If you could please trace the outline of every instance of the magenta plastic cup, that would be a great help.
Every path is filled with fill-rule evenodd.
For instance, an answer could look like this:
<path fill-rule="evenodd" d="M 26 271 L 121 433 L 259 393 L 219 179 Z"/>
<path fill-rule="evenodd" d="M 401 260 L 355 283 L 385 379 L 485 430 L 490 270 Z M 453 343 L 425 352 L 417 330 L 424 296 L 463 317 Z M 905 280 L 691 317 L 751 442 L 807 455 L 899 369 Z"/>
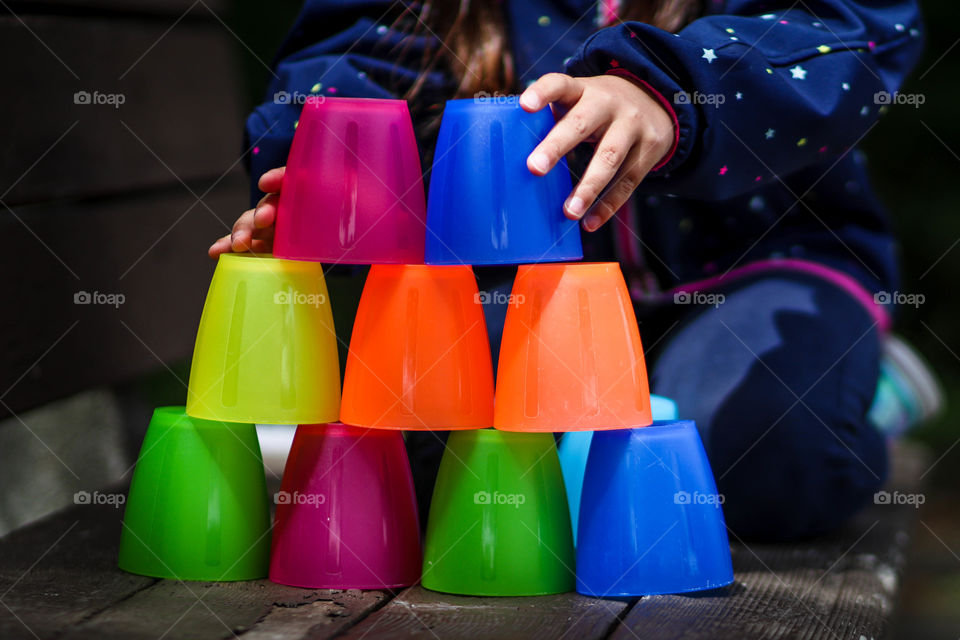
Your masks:
<path fill-rule="evenodd" d="M 413 483 L 401 431 L 370 429 L 334 424 L 299 425 L 293 441 L 279 492 L 273 497 L 277 505 L 273 533 L 269 577 L 273 582 L 306 588 L 367 589 L 384 589 L 408 586 L 420 580 L 422 552 Z"/>
<path fill-rule="evenodd" d="M 335 263 L 362 264 L 392 263 L 423 264 L 424 258 L 426 208 L 419 154 L 406 101 L 315 96 L 306 100 L 293 139 L 281 190 L 275 229 L 274 257 Z"/>

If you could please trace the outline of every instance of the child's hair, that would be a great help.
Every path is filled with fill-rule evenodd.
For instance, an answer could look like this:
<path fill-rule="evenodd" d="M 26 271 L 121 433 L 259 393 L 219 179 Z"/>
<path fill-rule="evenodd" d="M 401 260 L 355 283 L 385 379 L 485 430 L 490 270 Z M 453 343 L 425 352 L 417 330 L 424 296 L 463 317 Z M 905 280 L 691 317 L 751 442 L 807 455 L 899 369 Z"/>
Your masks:
<path fill-rule="evenodd" d="M 513 93 L 518 91 L 516 74 L 508 40 L 508 36 L 500 0 L 425 0 L 421 3 L 409 5 L 397 21 L 412 22 L 411 37 L 435 36 L 440 42 L 425 51 L 423 61 L 423 71 L 428 72 L 439 65 L 450 70 L 459 83 L 454 98 L 472 97 L 480 92 L 495 93 Z M 703 13 L 701 0 L 621 0 L 617 19 L 624 21 L 641 21 L 674 33 Z M 422 73 L 405 97 L 413 101 L 420 92 L 427 73 Z"/>

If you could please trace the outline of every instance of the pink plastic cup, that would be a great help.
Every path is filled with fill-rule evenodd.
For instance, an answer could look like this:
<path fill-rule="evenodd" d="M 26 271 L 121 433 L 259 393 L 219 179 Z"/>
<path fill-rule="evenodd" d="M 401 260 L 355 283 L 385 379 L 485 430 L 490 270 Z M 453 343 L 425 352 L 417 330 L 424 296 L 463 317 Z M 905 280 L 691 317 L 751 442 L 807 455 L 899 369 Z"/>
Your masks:
<path fill-rule="evenodd" d="M 418 150 L 407 103 L 402 100 L 315 97 L 306 99 L 291 147 L 282 186 L 275 228 L 274 256 L 279 258 L 353 264 L 399 263 L 423 264 L 424 255 L 426 208 Z"/>
<path fill-rule="evenodd" d="M 273 534 L 269 577 L 273 582 L 305 588 L 384 589 L 409 586 L 420 579 L 422 554 L 413 482 L 401 432 L 354 427 L 334 423 L 299 426 L 294 437 L 279 492 L 274 497 L 277 506 Z"/>

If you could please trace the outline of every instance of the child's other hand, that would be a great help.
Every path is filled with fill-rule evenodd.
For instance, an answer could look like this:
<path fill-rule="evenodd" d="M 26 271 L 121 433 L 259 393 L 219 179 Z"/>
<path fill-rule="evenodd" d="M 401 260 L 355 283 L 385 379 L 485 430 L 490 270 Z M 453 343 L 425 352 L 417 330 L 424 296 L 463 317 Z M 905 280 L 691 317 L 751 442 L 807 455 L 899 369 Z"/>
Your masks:
<path fill-rule="evenodd" d="M 673 118 L 654 96 L 634 81 L 617 75 L 574 77 L 558 73 L 551 73 L 543 76 L 527 88 L 520 97 L 520 106 L 529 112 L 536 112 L 551 103 L 559 104 L 558 115 L 564 113 L 548 135 L 527 158 L 527 168 L 536 175 L 545 175 L 564 156 L 583 141 L 597 141 L 596 150 L 585 173 L 563 205 L 568 218 L 579 220 L 589 211 L 583 222 L 584 229 L 594 231 L 609 219 L 628 199 L 636 187 L 651 169 L 658 164 L 671 148 L 674 140 Z M 613 181 L 611 187 L 595 205 L 598 196 Z"/>
<path fill-rule="evenodd" d="M 226 235 L 216 241 L 207 251 L 211 258 L 217 258 L 221 253 L 238 252 L 270 253 L 272 249 L 275 222 L 280 190 L 285 170 L 285 166 L 268 171 L 261 176 L 258 183 L 259 189 L 267 194 L 259 202 L 256 207 L 243 213 L 235 223 L 231 234 Z"/>

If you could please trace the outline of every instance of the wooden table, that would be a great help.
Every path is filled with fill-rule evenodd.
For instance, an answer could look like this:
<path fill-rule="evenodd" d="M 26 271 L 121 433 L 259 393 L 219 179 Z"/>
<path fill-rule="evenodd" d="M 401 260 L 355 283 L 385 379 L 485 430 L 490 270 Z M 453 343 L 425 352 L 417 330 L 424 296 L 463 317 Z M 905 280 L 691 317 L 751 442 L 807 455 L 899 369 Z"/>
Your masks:
<path fill-rule="evenodd" d="M 311 590 L 281 586 L 265 580 L 236 583 L 177 582 L 132 575 L 119 570 L 115 565 L 122 510 L 106 505 L 79 505 L 0 539 L 0 638 L 109 638 L 196 639 L 241 637 L 246 640 L 350 638 L 354 639 L 399 638 L 537 638 L 583 640 L 606 638 L 826 638 L 859 640 L 883 637 L 888 630 L 916 508 L 906 505 L 879 504 L 867 508 L 836 535 L 796 545 L 749 544 L 731 539 L 736 582 L 724 590 L 683 596 L 659 596 L 621 601 L 593 599 L 575 594 L 522 598 L 470 598 L 434 593 L 415 586 L 399 592 Z M 916 493 L 924 457 L 919 450 L 899 448 L 889 489 Z"/>

